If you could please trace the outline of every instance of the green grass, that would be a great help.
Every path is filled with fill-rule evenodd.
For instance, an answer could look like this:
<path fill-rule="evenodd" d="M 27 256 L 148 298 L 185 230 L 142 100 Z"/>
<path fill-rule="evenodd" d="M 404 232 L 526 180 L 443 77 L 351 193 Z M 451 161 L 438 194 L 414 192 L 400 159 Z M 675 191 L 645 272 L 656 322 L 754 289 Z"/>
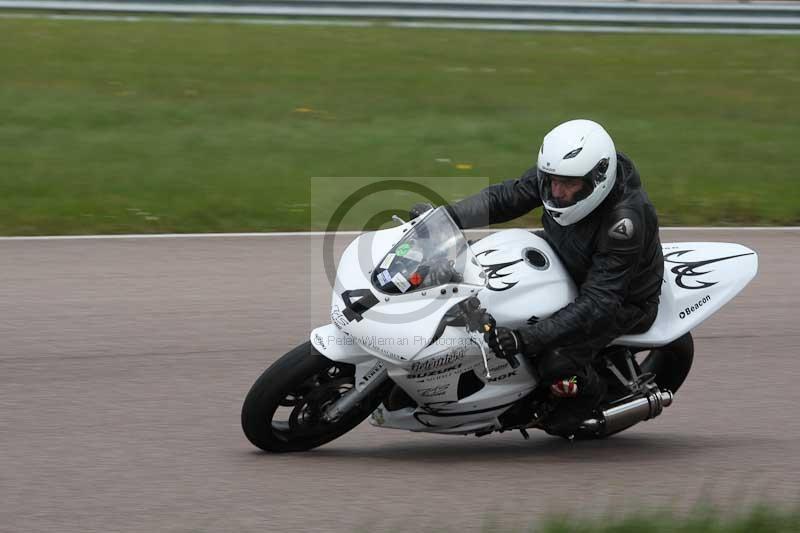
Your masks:
<path fill-rule="evenodd" d="M 562 516 L 552 516 L 525 528 L 512 528 L 501 526 L 502 520 L 491 517 L 483 522 L 481 530 L 487 533 L 650 533 L 800 533 L 800 509 L 788 509 L 767 505 L 754 506 L 736 514 L 724 514 L 711 508 L 699 507 L 686 514 L 678 514 L 671 512 L 656 512 L 652 511 L 600 517 L 591 519 Z"/>
<path fill-rule="evenodd" d="M 452 177 L 437 188 L 448 200 L 466 195 L 478 180 L 457 181 L 458 177 L 488 177 L 495 181 L 517 176 L 531 164 L 541 136 L 558 122 L 575 117 L 593 118 L 607 126 L 620 148 L 635 159 L 664 224 L 800 224 L 800 187 L 797 143 L 800 136 L 800 39 L 792 37 L 615 35 L 354 28 L 252 26 L 203 22 L 186 24 L 155 20 L 142 23 L 5 19 L 0 24 L 0 234 L 32 234 L 300 230 L 324 227 L 344 183 L 334 179 L 309 185 L 311 176 Z M 415 200 L 411 194 L 378 201 L 381 207 L 402 208 Z M 353 215 L 346 220 L 347 227 L 362 227 L 367 218 Z"/>
<path fill-rule="evenodd" d="M 800 514 L 796 511 L 781 511 L 768 507 L 758 507 L 743 515 L 731 518 L 711 511 L 697 511 L 685 517 L 678 517 L 668 513 L 636 515 L 617 519 L 604 519 L 592 521 L 580 521 L 561 518 L 548 520 L 542 527 L 535 529 L 538 533 L 749 533 L 797 533 L 800 529 Z"/>

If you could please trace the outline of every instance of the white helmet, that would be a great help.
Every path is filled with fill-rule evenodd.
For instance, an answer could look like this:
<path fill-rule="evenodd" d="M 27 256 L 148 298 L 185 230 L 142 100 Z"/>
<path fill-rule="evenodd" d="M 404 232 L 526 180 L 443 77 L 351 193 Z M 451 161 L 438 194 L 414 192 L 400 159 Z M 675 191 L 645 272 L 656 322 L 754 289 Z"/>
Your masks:
<path fill-rule="evenodd" d="M 537 159 L 537 172 L 539 179 L 540 195 L 545 209 L 557 223 L 563 226 L 574 224 L 588 215 L 605 199 L 613 188 L 616 180 L 617 160 L 615 146 L 611 138 L 604 128 L 594 121 L 579 119 L 566 122 L 556 127 L 545 136 Z M 553 177 L 580 178 L 585 182 L 582 190 L 568 203 L 553 198 L 551 182 Z"/>

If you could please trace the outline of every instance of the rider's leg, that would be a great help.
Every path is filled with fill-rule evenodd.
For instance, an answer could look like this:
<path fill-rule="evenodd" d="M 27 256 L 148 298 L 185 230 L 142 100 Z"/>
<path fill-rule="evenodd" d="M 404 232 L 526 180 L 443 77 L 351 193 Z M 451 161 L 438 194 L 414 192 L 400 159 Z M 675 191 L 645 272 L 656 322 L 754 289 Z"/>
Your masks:
<path fill-rule="evenodd" d="M 657 304 L 643 306 L 625 305 L 618 309 L 612 325 L 599 332 L 589 342 L 547 349 L 534 357 L 536 367 L 541 383 L 548 385 L 551 396 L 562 399 L 550 419 L 562 426 L 559 433 L 566 433 L 577 428 L 580 422 L 592 416 L 593 412 L 600 404 L 608 389 L 606 381 L 598 374 L 593 365 L 598 355 L 611 341 L 627 332 L 647 329 L 653 322 L 657 309 Z"/>
<path fill-rule="evenodd" d="M 592 363 L 598 350 L 590 345 L 577 345 L 548 350 L 544 351 L 536 357 L 536 367 L 541 381 L 549 386 L 551 394 L 555 397 L 567 400 L 569 405 L 591 415 L 591 411 L 599 404 L 606 391 L 605 383 L 593 368 Z"/>
<path fill-rule="evenodd" d="M 558 401 L 558 405 L 550 417 L 551 428 L 558 434 L 568 434 L 578 428 L 581 422 L 592 417 L 595 409 L 599 406 L 606 394 L 608 387 L 606 380 L 601 377 L 593 367 L 599 353 L 615 338 L 622 334 L 617 328 L 611 327 L 588 342 L 546 349 L 534 358 L 541 383 L 548 387 L 550 395 Z"/>

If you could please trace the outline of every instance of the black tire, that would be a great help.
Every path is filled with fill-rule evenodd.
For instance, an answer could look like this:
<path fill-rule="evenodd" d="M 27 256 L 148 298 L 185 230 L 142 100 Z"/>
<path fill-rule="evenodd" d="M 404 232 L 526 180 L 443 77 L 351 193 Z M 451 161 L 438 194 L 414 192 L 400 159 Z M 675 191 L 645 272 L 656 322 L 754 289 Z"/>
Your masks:
<path fill-rule="evenodd" d="M 287 353 L 270 366 L 255 382 L 247 395 L 243 405 L 241 416 L 242 427 L 248 440 L 257 447 L 268 452 L 292 452 L 309 450 L 334 440 L 357 426 L 380 404 L 387 387 L 381 387 L 358 406 L 334 423 L 324 422 L 321 418 L 322 410 L 354 385 L 354 369 L 352 365 L 336 363 L 325 357 L 313 348 L 310 342 L 306 342 Z M 288 421 L 273 420 L 281 406 L 293 409 Z"/>
<path fill-rule="evenodd" d="M 691 332 L 686 334 L 667 345 L 652 350 L 640 364 L 642 372 L 655 374 L 655 381 L 660 389 L 670 391 L 674 393 L 678 390 L 688 376 L 693 360 L 694 347 Z"/>

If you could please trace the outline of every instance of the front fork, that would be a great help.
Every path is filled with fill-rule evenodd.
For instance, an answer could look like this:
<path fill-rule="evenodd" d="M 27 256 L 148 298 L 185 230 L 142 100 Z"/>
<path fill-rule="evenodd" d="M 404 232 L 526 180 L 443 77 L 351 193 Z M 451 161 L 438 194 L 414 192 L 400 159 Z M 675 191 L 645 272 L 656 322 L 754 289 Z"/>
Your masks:
<path fill-rule="evenodd" d="M 364 399 L 377 390 L 388 380 L 388 369 L 382 361 L 378 361 L 373 369 L 367 375 L 367 380 L 360 389 L 354 384 L 353 388 L 348 391 L 332 404 L 325 409 L 322 416 L 323 420 L 329 423 L 334 423 L 352 409 L 361 404 Z"/>

